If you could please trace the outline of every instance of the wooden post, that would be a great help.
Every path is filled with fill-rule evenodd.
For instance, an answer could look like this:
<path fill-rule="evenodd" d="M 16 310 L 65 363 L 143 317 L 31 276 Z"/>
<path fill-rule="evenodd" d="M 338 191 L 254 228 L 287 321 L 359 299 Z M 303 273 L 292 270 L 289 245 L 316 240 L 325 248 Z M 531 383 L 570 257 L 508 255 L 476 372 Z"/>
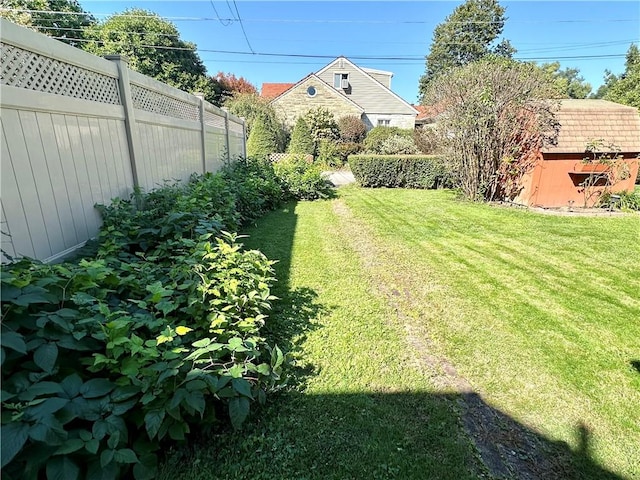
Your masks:
<path fill-rule="evenodd" d="M 125 115 L 125 124 L 130 162 L 134 187 L 140 187 L 136 159 L 140 151 L 136 131 L 133 101 L 132 100 L 130 83 L 128 71 L 128 60 L 126 56 L 118 55 L 106 55 L 105 59 L 115 62 L 118 68 L 118 81 L 121 100 Z"/>

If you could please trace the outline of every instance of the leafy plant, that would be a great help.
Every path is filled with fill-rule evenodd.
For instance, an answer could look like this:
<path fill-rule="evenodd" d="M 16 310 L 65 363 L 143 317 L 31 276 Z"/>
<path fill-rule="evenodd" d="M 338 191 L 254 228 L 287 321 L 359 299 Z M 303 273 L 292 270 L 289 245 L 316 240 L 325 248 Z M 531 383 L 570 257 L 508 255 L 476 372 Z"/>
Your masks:
<path fill-rule="evenodd" d="M 349 157 L 349 164 L 356 180 L 361 186 L 377 188 L 381 187 L 422 188 L 442 188 L 451 186 L 451 178 L 442 158 L 435 156 L 404 156 L 396 155 L 392 156 L 374 155 L 354 155 Z"/>
<path fill-rule="evenodd" d="M 322 171 L 318 165 L 308 163 L 303 156 L 290 156 L 274 164 L 274 169 L 282 184 L 288 198 L 302 200 L 311 200 L 330 197 L 332 191 L 332 187 L 322 175 Z"/>
<path fill-rule="evenodd" d="M 413 135 L 413 130 L 401 129 L 397 127 L 379 126 L 369 131 L 366 136 L 363 143 L 365 153 L 370 154 L 383 154 L 382 147 L 385 141 L 392 137 L 402 137 L 411 139 Z"/>
<path fill-rule="evenodd" d="M 365 123 L 358 116 L 351 115 L 340 117 L 337 122 L 340 134 L 340 143 L 361 143 L 365 137 L 367 132 Z"/>
<path fill-rule="evenodd" d="M 619 153 L 621 149 L 617 146 L 612 144 L 606 144 L 604 140 L 600 139 L 588 141 L 585 151 L 588 155 L 582 160 L 583 168 L 589 168 L 593 171 L 580 183 L 580 189 L 582 190 L 584 198 L 584 207 L 592 206 L 598 203 L 603 195 L 610 196 L 612 187 L 617 183 L 630 177 L 629 165 Z"/>

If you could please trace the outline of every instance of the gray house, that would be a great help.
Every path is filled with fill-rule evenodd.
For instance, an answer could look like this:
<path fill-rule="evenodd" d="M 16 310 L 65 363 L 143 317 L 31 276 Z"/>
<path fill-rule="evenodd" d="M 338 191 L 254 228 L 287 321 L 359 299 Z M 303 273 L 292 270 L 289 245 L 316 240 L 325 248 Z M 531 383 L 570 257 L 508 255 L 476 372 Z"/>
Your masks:
<path fill-rule="evenodd" d="M 413 129 L 418 111 L 407 102 L 391 91 L 392 72 L 359 67 L 345 57 L 339 57 L 325 67 L 294 84 L 279 84 L 265 83 L 262 87 L 262 96 L 272 98 L 271 103 L 282 120 L 289 126 L 293 126 L 297 118 L 314 108 L 323 107 L 331 111 L 336 119 L 349 115 L 359 116 L 364 122 L 368 129 L 378 126 L 394 126 L 402 128 Z"/>

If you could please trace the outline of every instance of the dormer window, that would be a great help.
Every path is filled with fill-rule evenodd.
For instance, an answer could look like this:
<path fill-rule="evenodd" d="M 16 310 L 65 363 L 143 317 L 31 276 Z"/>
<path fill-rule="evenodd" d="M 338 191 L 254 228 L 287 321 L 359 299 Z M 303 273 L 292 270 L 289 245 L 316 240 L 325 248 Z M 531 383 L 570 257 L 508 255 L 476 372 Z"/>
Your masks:
<path fill-rule="evenodd" d="M 334 88 L 339 89 L 343 89 L 345 90 L 349 88 L 349 74 L 347 73 L 335 73 L 334 76 Z"/>

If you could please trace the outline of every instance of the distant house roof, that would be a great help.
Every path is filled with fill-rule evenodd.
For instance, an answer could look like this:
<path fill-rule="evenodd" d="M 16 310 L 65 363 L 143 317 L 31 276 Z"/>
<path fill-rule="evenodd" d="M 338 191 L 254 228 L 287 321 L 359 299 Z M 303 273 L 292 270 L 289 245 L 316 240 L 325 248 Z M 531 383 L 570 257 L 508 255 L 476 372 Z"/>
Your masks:
<path fill-rule="evenodd" d="M 262 83 L 261 95 L 262 97 L 271 99 L 276 97 L 280 95 L 290 88 L 296 84 L 294 83 Z"/>
<path fill-rule="evenodd" d="M 560 125 L 560 129 L 556 145 L 544 148 L 542 152 L 551 153 L 584 153 L 587 145 L 590 141 L 602 139 L 607 144 L 613 144 L 623 152 L 634 153 L 640 152 L 640 116 L 638 109 L 608 101 L 591 99 L 568 99 L 561 101 L 560 108 L 556 114 L 556 118 Z"/>

